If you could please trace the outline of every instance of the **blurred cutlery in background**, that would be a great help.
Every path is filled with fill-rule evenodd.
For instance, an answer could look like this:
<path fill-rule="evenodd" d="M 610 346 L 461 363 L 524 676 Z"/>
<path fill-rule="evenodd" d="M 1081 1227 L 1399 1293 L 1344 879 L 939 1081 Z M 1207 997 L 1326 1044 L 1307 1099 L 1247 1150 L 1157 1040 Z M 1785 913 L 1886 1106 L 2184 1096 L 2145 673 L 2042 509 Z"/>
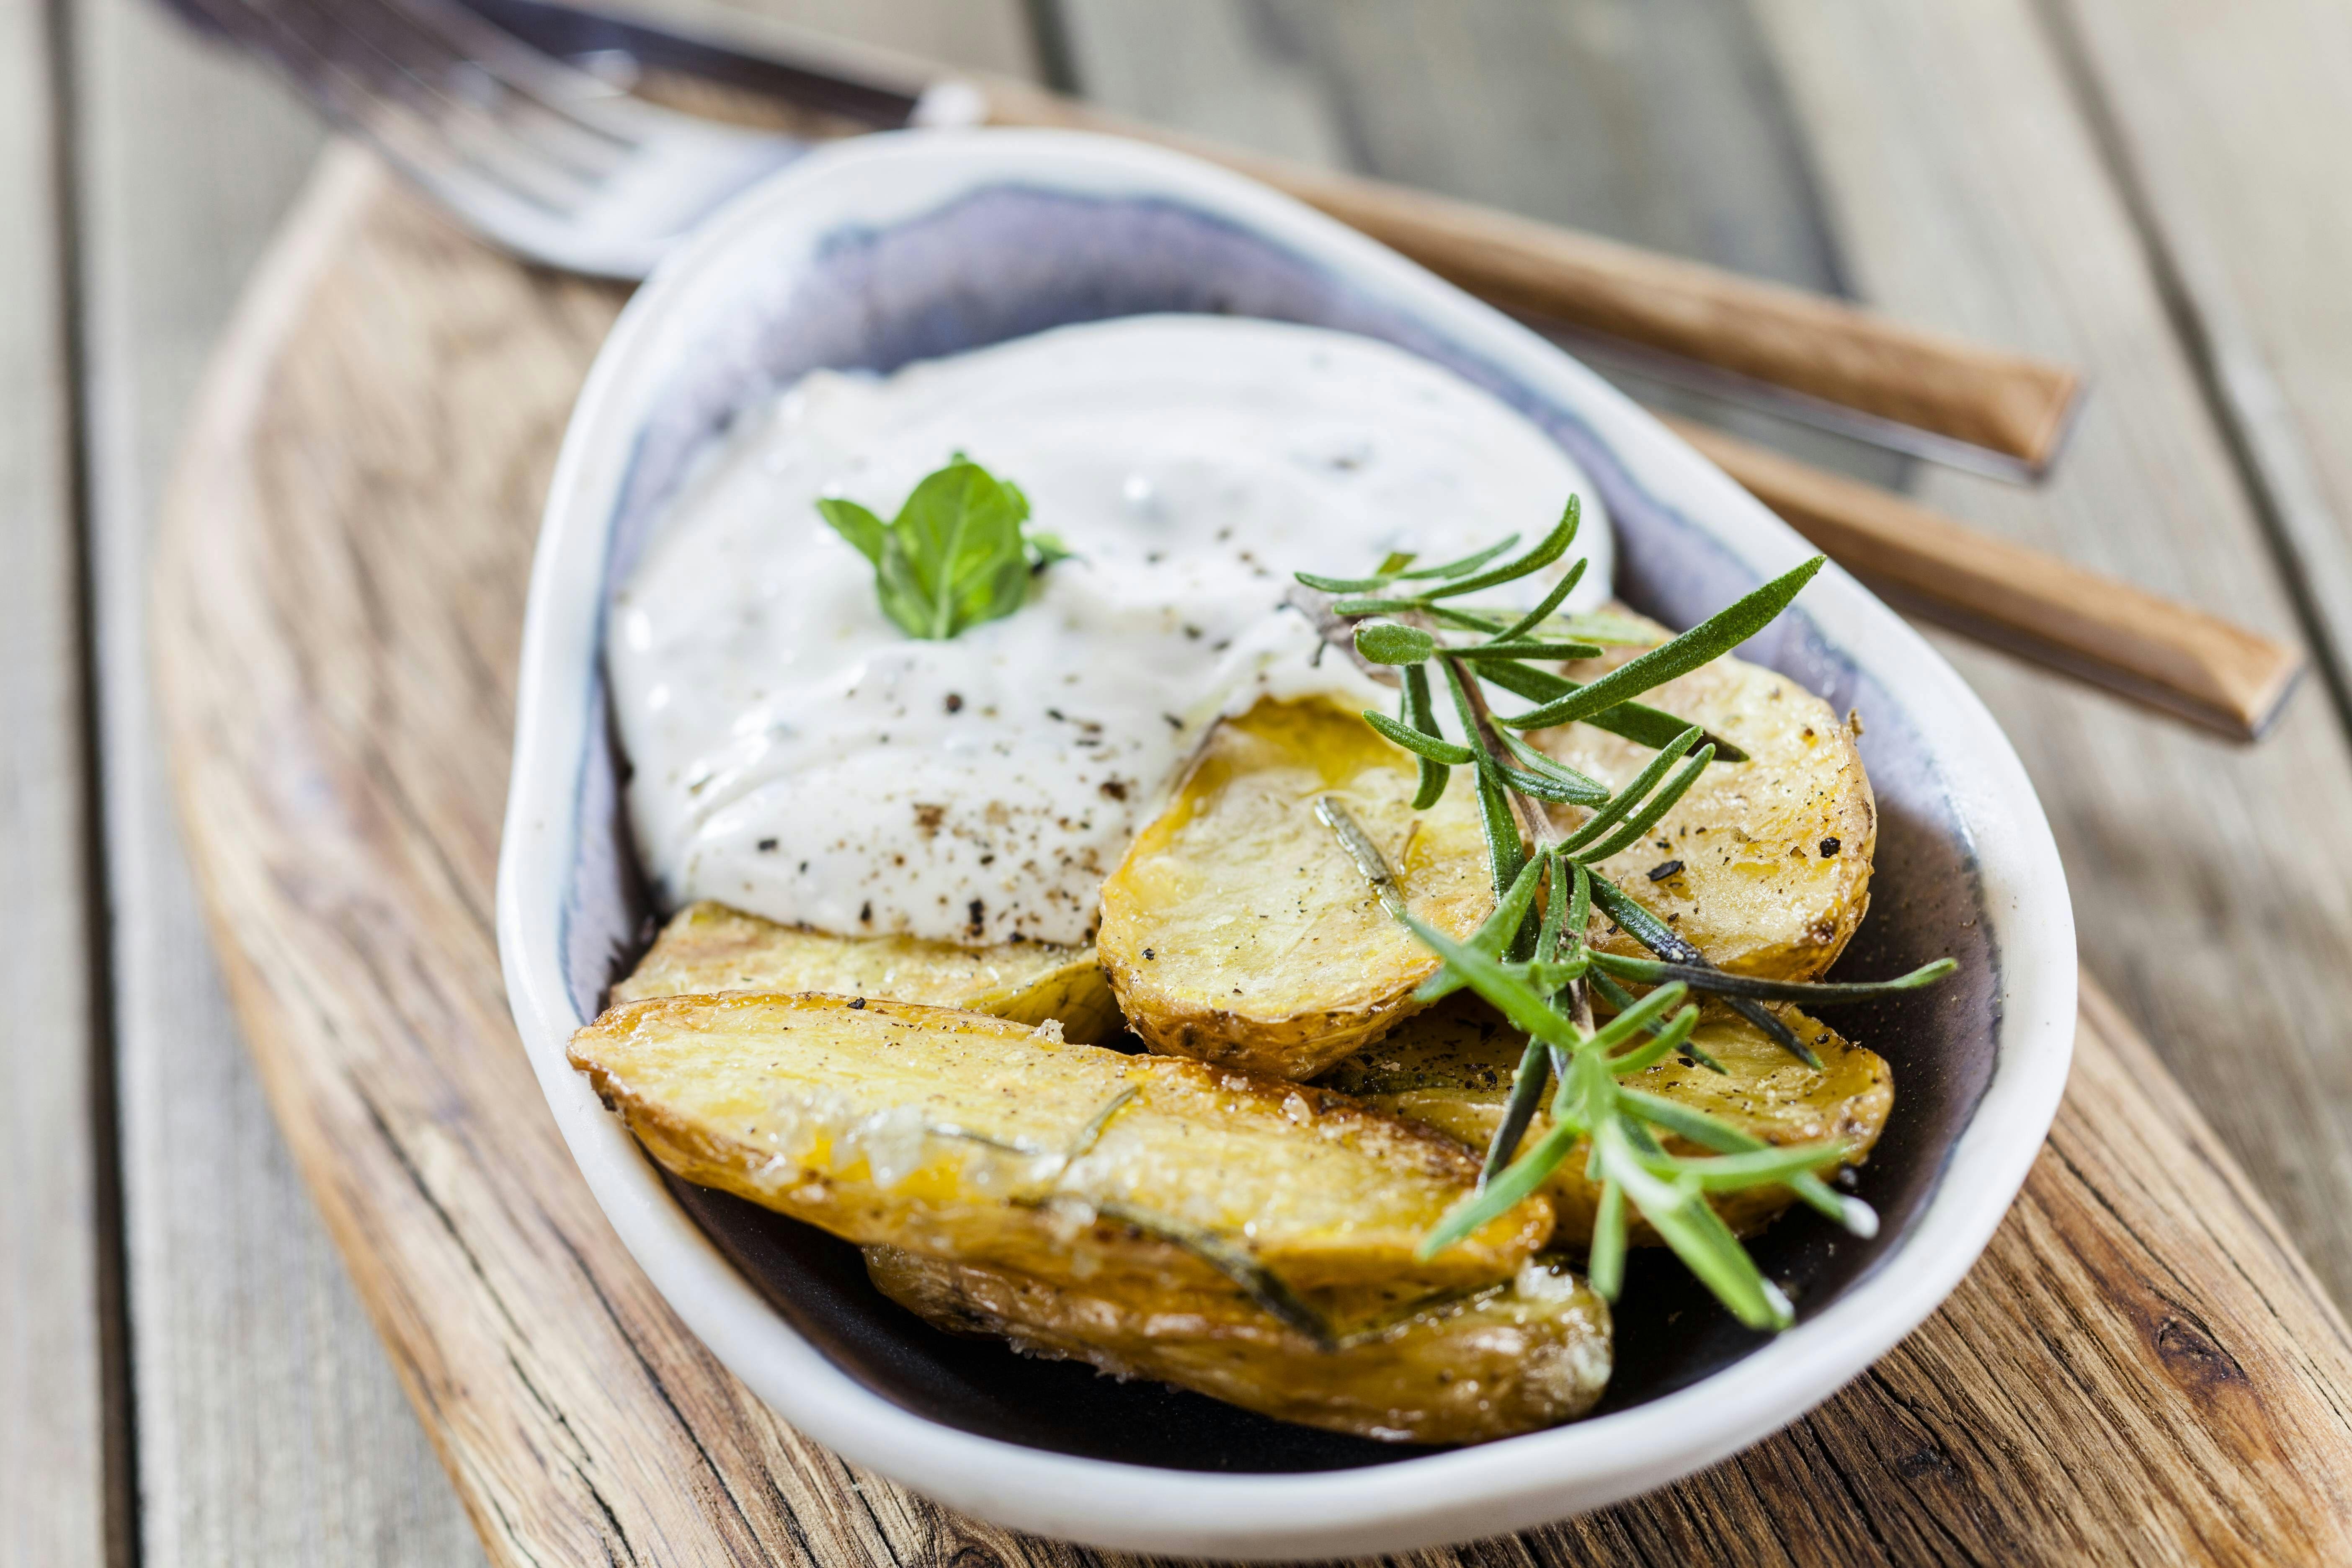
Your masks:
<path fill-rule="evenodd" d="M 674 111 L 629 92 L 641 72 L 677 72 L 791 102 L 839 121 L 838 130 L 991 125 L 1062 126 L 1151 140 L 1232 167 L 1325 211 L 1484 298 L 1559 332 L 1589 357 L 1898 451 L 2020 480 L 2041 477 L 2058 456 L 2083 398 L 2082 378 L 2068 367 L 1893 321 L 1853 304 L 1405 186 L 1276 159 L 1124 119 L 1021 81 L 954 72 L 749 18 L 690 31 L 631 14 L 518 0 L 169 0 L 173 10 L 274 60 L 331 121 L 371 144 L 478 233 L 527 259 L 597 276 L 642 279 L 669 246 L 728 198 L 809 150 L 811 140 Z M 2294 648 L 2025 547 L 1983 534 L 1886 491 L 1684 420 L 1674 427 L 1832 557 L 1914 610 L 2001 648 L 2242 742 L 2260 738 L 2294 689 L 2305 661 Z"/>

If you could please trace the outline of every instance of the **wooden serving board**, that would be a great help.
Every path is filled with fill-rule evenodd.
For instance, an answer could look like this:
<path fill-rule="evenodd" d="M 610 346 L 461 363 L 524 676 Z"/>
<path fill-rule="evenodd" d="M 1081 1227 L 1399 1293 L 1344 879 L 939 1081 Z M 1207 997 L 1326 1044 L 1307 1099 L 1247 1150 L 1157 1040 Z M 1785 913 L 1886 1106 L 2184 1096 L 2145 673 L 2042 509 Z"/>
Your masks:
<path fill-rule="evenodd" d="M 572 1166 L 511 1028 L 500 980 L 491 913 L 521 610 L 541 499 L 572 400 L 623 292 L 514 264 L 458 233 L 353 150 L 328 155 L 217 355 L 168 501 L 152 610 L 161 701 L 181 803 L 225 968 L 276 1114 L 424 1424 L 498 1564 L 1080 1563 L 1101 1554 L 1006 1532 L 948 1512 L 819 1448 L 771 1415 L 682 1328 L 624 1251 Z M 1928 1324 L 1811 1416 L 1730 1461 L 1646 1498 L 1507 1542 L 1416 1555 L 1415 1562 L 2305 1562 L 2352 1560 L 2352 1334 L 2265 1208 L 2147 1046 L 2087 980 L 2074 1075 L 2049 1145 L 1984 1260 Z"/>

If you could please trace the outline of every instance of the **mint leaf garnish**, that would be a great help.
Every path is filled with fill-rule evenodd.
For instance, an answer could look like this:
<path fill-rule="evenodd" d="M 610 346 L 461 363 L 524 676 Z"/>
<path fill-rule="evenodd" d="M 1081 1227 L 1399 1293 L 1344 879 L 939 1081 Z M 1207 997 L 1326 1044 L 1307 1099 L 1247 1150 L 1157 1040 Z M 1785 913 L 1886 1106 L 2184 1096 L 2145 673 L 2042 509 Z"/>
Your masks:
<path fill-rule="evenodd" d="M 921 480 L 890 523 L 855 501 L 827 498 L 815 503 L 824 521 L 873 563 L 880 607 L 909 637 L 948 641 L 973 625 L 1012 615 L 1024 603 L 1031 575 L 1071 553 L 1054 536 L 1025 531 L 1030 505 L 1022 490 L 957 453 L 948 465 Z"/>

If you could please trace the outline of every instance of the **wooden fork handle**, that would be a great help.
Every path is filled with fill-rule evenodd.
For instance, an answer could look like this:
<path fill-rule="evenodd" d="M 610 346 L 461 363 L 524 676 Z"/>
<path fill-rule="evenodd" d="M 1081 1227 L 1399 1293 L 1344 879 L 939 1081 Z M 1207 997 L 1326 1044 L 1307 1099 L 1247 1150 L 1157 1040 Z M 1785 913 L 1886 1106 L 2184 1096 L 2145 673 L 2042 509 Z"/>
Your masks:
<path fill-rule="evenodd" d="M 1882 489 L 1817 468 L 1709 427 L 1669 417 L 1668 425 L 1827 554 L 1904 607 L 1998 647 L 2091 682 L 2241 742 L 2257 741 L 2278 715 L 2305 667 L 2299 650 L 2200 611 L 1966 525 Z"/>
<path fill-rule="evenodd" d="M 2007 456 L 2038 474 L 2062 447 L 2084 384 L 2067 367 L 1906 325 L 1843 302 L 1412 188 L 1267 157 L 1113 115 L 1024 83 L 979 79 L 991 123 L 1095 130 L 1169 145 L 1232 167 L 1314 205 L 1485 299 L 1507 308 L 1645 345 Z"/>

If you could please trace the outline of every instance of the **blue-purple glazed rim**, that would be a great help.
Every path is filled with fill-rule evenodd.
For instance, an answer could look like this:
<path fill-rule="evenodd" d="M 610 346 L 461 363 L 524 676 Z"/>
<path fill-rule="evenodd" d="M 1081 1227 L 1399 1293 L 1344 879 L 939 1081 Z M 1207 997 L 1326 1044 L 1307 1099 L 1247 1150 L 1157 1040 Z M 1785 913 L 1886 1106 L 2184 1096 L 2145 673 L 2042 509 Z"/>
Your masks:
<path fill-rule="evenodd" d="M 1679 472 L 1632 455 L 1626 424 L 1641 417 L 1580 370 L 1530 357 L 1524 332 L 1299 211 L 1274 231 L 1249 202 L 1204 200 L 1193 186 L 1239 183 L 1162 153 L 1126 183 L 1070 177 L 1065 154 L 1090 139 L 1024 135 L 1041 155 L 1026 162 L 999 133 L 940 140 L 982 145 L 971 178 L 948 181 L 937 199 L 823 225 L 772 266 L 736 265 L 727 308 L 671 309 L 661 370 L 629 395 L 639 416 L 604 429 L 575 422 L 566 468 L 602 467 L 593 604 L 581 604 L 578 552 L 592 547 L 576 510 L 561 514 L 579 538 L 567 611 L 588 647 L 664 502 L 692 459 L 731 416 L 815 367 L 878 371 L 1080 321 L 1159 310 L 1297 321 L 1381 339 L 1453 369 L 1547 430 L 1589 475 L 1616 529 L 1620 595 L 1669 625 L 1687 625 L 1754 585 L 1766 574 L 1710 509 L 1696 516 Z M 1856 711 L 1881 816 L 1874 908 L 1837 973 L 1881 976 L 1949 953 L 1961 961 L 1958 981 L 1832 1020 L 1892 1062 L 1896 1111 L 1859 1188 L 1885 1224 L 1864 1243 L 1797 1210 L 1753 1245 L 1799 1301 L 1801 1327 L 1847 1314 L 1834 1310 L 1904 1259 L 2001 1066 L 2011 958 L 2001 937 L 2019 878 L 1989 889 L 1981 841 L 1989 800 L 2004 793 L 1953 775 L 1988 762 L 2012 773 L 2003 826 L 2049 844 L 2037 807 L 2015 822 L 2022 782 L 2004 742 L 1995 757 L 1955 759 L 1951 701 L 1975 701 L 1916 638 L 1834 570 L 1742 654 Z M 1387 1475 L 1555 1440 L 1559 1433 L 1438 1457 L 1276 1423 L 1202 1398 L 938 1335 L 878 1296 L 866 1281 L 854 1248 L 726 1195 L 663 1179 L 667 1194 L 784 1323 L 833 1367 L 897 1410 L 952 1431 L 1040 1453 L 1169 1477 L 1180 1471 L 1303 1481 L 1309 1471 Z M 501 933 L 511 977 L 521 959 L 538 1005 L 517 1014 L 546 1078 L 548 1039 L 600 1008 L 607 988 L 648 941 L 653 922 L 619 809 L 621 763 L 605 709 L 600 663 L 572 671 L 569 855 L 543 856 L 526 910 L 524 879 L 501 867 Z M 1708 1380 L 1711 1384 L 1768 1348 L 1717 1310 L 1670 1259 L 1640 1258 L 1620 1310 L 1619 1366 L 1601 1412 L 1577 1429 L 1584 1435 Z M 1923 703 L 1916 662 L 1904 697 L 1831 631 L 1813 607 L 1826 599 L 1853 619 L 1858 595 L 1876 639 L 1941 672 Z M 548 921 L 546 869 L 558 865 L 551 986 L 543 940 L 535 960 L 507 928 Z M 2053 848 L 2036 870 L 2055 889 L 2071 1015 L 2072 926 Z M 513 813 L 522 813 L 532 736 L 531 637 Z M 547 575 L 560 510 L 572 501 L 561 471 L 539 574 Z M 633 315 L 677 292 L 678 270 L 657 279 Z"/>

